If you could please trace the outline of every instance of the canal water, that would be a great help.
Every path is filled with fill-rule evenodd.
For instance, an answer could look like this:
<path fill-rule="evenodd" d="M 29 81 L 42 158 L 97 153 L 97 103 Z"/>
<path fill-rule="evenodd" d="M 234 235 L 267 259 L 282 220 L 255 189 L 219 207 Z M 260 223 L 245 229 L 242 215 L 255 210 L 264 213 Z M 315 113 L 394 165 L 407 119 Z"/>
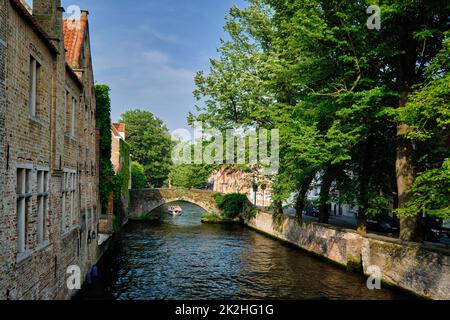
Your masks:
<path fill-rule="evenodd" d="M 365 278 L 357 274 L 348 272 L 251 230 L 239 225 L 205 225 L 201 223 L 202 209 L 192 204 L 179 202 L 183 209 L 183 215 L 179 217 L 168 216 L 166 206 L 159 209 L 162 217 L 160 221 L 128 224 L 118 239 L 113 250 L 104 261 L 99 276 L 92 285 L 83 289 L 76 299 L 115 299 L 120 300 L 189 299 L 404 299 L 410 298 L 402 293 L 387 288 L 373 291 L 367 289 Z"/>

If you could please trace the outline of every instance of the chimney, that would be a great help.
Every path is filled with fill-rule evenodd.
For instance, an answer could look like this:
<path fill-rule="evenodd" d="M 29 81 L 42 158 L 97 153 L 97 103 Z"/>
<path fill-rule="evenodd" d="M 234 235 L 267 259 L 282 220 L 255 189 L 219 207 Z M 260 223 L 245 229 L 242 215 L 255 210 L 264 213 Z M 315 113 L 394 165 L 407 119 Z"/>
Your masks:
<path fill-rule="evenodd" d="M 47 33 L 52 40 L 59 41 L 63 41 L 63 29 L 62 31 L 63 15 L 64 10 L 61 4 L 61 0 L 33 0 L 33 14 L 36 19 L 45 32 Z"/>

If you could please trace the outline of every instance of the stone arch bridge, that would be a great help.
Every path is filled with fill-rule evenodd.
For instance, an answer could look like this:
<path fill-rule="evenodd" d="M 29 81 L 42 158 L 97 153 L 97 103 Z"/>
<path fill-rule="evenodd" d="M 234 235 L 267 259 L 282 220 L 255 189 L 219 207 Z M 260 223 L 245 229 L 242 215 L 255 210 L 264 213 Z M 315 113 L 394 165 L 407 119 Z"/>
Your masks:
<path fill-rule="evenodd" d="M 130 197 L 129 218 L 138 218 L 144 216 L 153 210 L 167 203 L 178 201 L 184 201 L 192 203 L 204 209 L 209 213 L 214 213 L 221 214 L 221 210 L 217 206 L 213 196 L 216 192 L 205 190 L 175 189 L 134 189 L 130 191 Z"/>

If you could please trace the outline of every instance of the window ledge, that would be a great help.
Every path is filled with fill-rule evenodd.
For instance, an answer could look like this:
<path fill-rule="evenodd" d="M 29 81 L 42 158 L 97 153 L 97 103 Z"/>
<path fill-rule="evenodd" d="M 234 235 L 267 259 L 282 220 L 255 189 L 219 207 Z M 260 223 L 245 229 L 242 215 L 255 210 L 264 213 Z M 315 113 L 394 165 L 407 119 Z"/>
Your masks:
<path fill-rule="evenodd" d="M 32 252 L 30 250 L 26 250 L 25 252 L 17 254 L 17 256 L 16 260 L 17 264 L 19 264 L 23 263 L 28 260 L 31 259 L 32 255 Z"/>
<path fill-rule="evenodd" d="M 38 251 L 43 251 L 51 246 L 50 242 L 48 240 L 43 242 L 37 246 L 37 251 L 40 252 Z"/>
<path fill-rule="evenodd" d="M 34 123 L 34 124 L 42 126 L 43 124 L 43 120 L 40 118 L 36 116 L 29 115 L 29 118 L 30 122 Z"/>
<path fill-rule="evenodd" d="M 64 231 L 62 235 L 62 239 L 64 239 L 68 237 L 76 231 L 79 230 L 79 226 L 74 226 Z"/>
<path fill-rule="evenodd" d="M 65 138 L 71 141 L 71 142 L 75 142 L 73 143 L 77 142 L 77 141 L 76 137 L 67 132 L 65 134 Z"/>

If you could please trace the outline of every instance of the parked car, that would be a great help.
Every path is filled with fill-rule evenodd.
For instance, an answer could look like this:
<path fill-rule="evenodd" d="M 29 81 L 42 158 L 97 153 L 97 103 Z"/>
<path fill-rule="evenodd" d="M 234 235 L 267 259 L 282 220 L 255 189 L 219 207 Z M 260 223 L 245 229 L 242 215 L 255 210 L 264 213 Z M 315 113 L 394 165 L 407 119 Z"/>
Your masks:
<path fill-rule="evenodd" d="M 306 215 L 314 217 L 318 217 L 319 215 L 319 210 L 312 201 L 308 200 L 305 206 L 304 213 Z"/>
<path fill-rule="evenodd" d="M 430 242 L 437 242 L 442 243 L 447 245 L 450 244 L 450 228 L 444 227 L 442 219 L 427 216 L 421 220 L 424 232 L 424 240 Z"/>
<path fill-rule="evenodd" d="M 400 226 L 399 219 L 395 217 L 395 218 L 387 214 L 383 214 L 373 217 L 369 217 L 367 220 L 367 228 L 371 230 L 386 233 L 398 233 L 399 231 Z"/>

